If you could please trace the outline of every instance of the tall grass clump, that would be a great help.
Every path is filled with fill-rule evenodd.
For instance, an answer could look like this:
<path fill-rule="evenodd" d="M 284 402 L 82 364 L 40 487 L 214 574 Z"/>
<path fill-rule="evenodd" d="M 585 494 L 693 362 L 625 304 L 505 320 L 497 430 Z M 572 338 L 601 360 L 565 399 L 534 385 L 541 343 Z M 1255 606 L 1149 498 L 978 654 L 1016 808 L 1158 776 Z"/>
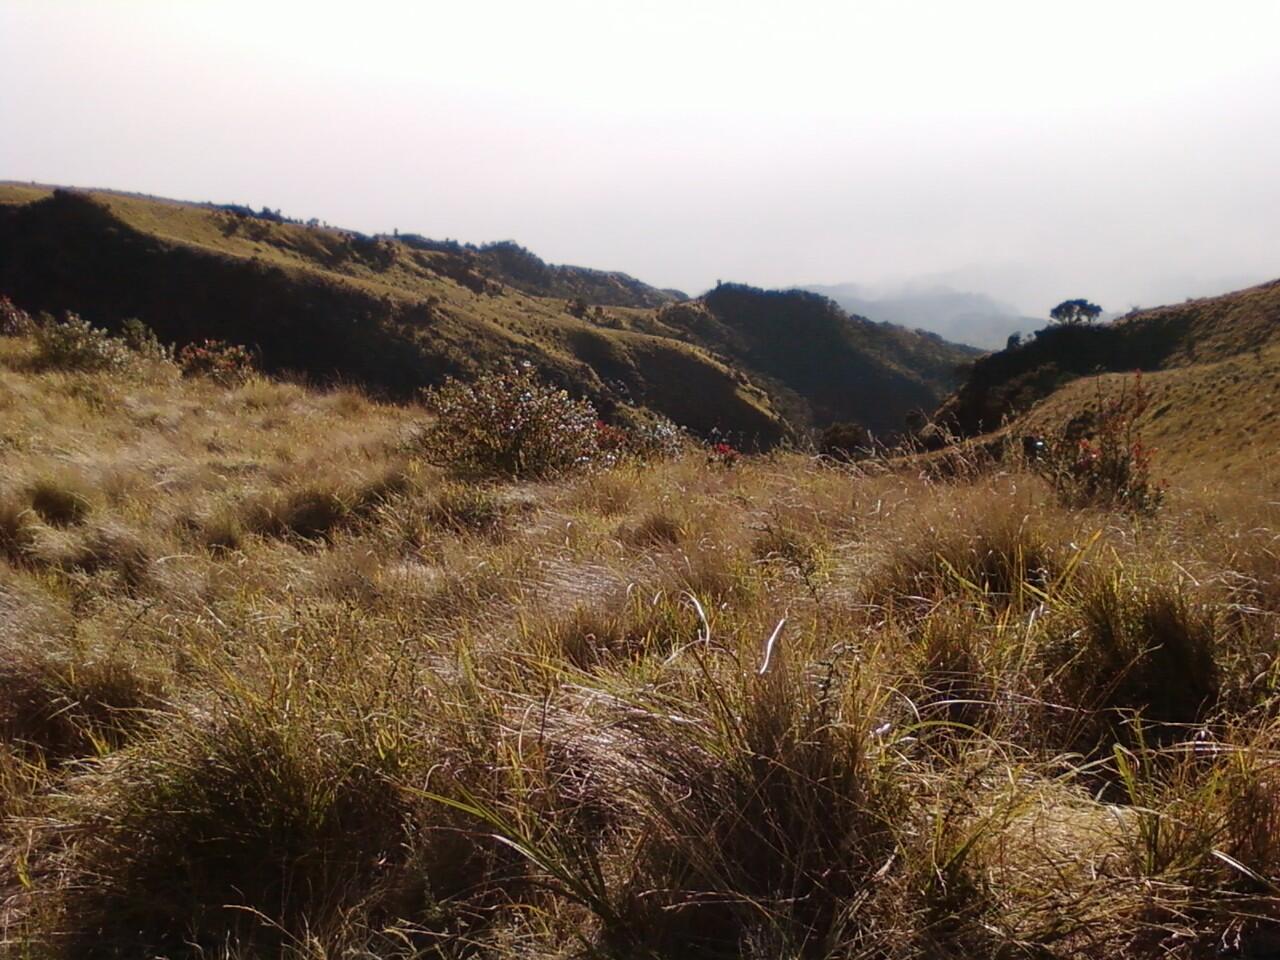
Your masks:
<path fill-rule="evenodd" d="M 269 675 L 221 683 L 209 701 L 180 710 L 153 736 L 75 781 L 64 802 L 76 825 L 63 839 L 60 909 L 70 957 L 239 955 L 243 956 L 422 955 L 458 949 L 521 881 L 521 859 L 453 808 L 429 801 L 422 785 L 489 799 L 505 777 L 497 769 L 498 751 L 483 707 L 436 685 L 423 706 L 413 702 L 410 686 L 379 669 L 386 661 L 349 632 L 351 621 L 330 623 L 359 652 L 268 667 Z"/>
<path fill-rule="evenodd" d="M 65 636 L 29 635 L 0 642 L 0 739 L 53 764 L 66 759 L 96 756 L 121 746 L 162 703 L 164 688 L 163 674 L 141 659 L 129 655 L 127 651 L 80 645 Z"/>
<path fill-rule="evenodd" d="M 375 763 L 376 754 L 361 755 L 352 744 L 297 717 L 286 723 L 245 703 L 244 713 L 170 724 L 163 737 L 144 745 L 110 776 L 82 782 L 77 817 L 87 830 L 75 849 L 74 878 L 66 894 L 67 921 L 75 926 L 75 956 L 121 956 L 140 949 L 153 954 L 226 948 L 277 951 L 286 944 L 337 932 L 323 929 L 368 896 L 385 857 L 397 858 L 404 825 L 404 804 Z"/>
<path fill-rule="evenodd" d="M 995 605 L 1022 608 L 1037 602 L 1064 565 L 1063 544 L 1071 542 L 1074 524 L 1068 518 L 1043 509 L 1019 495 L 983 483 L 971 490 L 944 490 L 917 515 L 906 522 L 866 579 L 866 595 L 871 601 L 886 605 L 913 605 L 926 609 L 943 597 L 960 595 Z"/>
<path fill-rule="evenodd" d="M 1088 751 L 1115 741 L 1128 742 L 1134 719 L 1143 722 L 1151 735 L 1161 739 L 1193 736 L 1193 726 L 1206 719 L 1216 707 L 1223 679 L 1218 661 L 1218 621 L 1210 609 L 1192 599 L 1184 587 L 1161 580 L 1149 580 L 1116 564 L 1084 576 L 1060 613 L 1061 621 L 1041 650 L 1045 671 L 1045 694 L 1067 711 L 1054 725 L 1064 744 Z"/>
<path fill-rule="evenodd" d="M 53 526 L 67 526 L 84 522 L 92 508 L 89 485 L 81 478 L 69 472 L 40 477 L 30 483 L 25 492 L 32 511 L 44 522 Z"/>
<path fill-rule="evenodd" d="M 577 746 L 599 792 L 611 810 L 627 871 L 613 884 L 583 857 L 577 875 L 598 880 L 581 886 L 596 892 L 583 898 L 600 916 L 607 940 L 618 949 L 649 957 L 740 956 L 754 947 L 769 955 L 825 956 L 849 942 L 864 919 L 854 904 L 877 897 L 875 874 L 892 859 L 905 811 L 890 768 L 871 742 L 871 719 L 876 707 L 856 684 L 822 685 L 802 671 L 792 672 L 779 651 L 761 675 L 757 667 L 743 673 L 696 645 L 676 654 L 692 672 L 682 694 L 653 692 L 615 698 L 610 716 L 597 719 L 594 735 L 577 725 Z"/>
<path fill-rule="evenodd" d="M 36 541 L 36 531 L 38 519 L 27 503 L 15 495 L 8 494 L 0 496 L 0 556 L 12 563 L 19 563 L 28 559 L 30 552 Z"/>

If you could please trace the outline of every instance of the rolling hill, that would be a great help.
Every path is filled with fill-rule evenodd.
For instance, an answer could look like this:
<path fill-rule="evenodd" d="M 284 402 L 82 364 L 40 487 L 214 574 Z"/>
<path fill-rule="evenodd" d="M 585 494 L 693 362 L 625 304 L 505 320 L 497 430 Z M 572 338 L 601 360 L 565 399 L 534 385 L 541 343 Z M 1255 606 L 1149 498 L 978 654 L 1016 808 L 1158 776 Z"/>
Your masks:
<path fill-rule="evenodd" d="M 941 406 L 936 418 L 972 436 L 1008 423 L 1015 432 L 1048 433 L 1062 426 L 1102 394 L 1118 394 L 1135 371 L 1141 371 L 1149 403 L 1136 424 L 1145 441 L 1161 449 L 1164 462 L 1175 469 L 1195 471 L 1209 463 L 1216 472 L 1265 467 L 1280 447 L 1280 280 L 1228 294 L 1134 312 L 1108 325 L 1047 328 L 1020 346 L 977 359 L 967 382 Z"/>
<path fill-rule="evenodd" d="M 28 310 L 73 311 L 109 329 L 138 316 L 166 340 L 182 343 L 214 336 L 255 347 L 266 371 L 299 373 L 317 381 L 351 381 L 389 397 L 407 397 L 449 375 L 468 376 L 507 357 L 528 360 L 554 381 L 594 401 L 607 417 L 623 402 L 649 406 L 699 434 L 725 433 L 748 445 L 769 446 L 788 435 L 837 420 L 853 420 L 877 431 L 897 430 L 910 410 L 933 408 L 958 381 L 956 368 L 970 352 L 935 338 L 850 317 L 829 301 L 733 286 L 689 302 L 619 273 L 549 265 L 512 242 L 477 247 L 410 236 L 368 236 L 229 207 L 102 191 L 90 192 L 12 184 L 0 186 L 0 289 Z"/>

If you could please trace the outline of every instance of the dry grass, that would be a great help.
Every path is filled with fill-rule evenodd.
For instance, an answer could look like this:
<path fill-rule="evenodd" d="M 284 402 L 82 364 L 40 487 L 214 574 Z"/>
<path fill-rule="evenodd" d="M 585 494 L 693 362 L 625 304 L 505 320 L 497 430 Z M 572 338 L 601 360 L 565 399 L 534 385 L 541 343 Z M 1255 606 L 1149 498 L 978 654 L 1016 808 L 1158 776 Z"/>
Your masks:
<path fill-rule="evenodd" d="M 1180 483 L 1153 520 L 1063 509 L 1034 474 L 973 469 L 943 483 L 911 470 L 834 468 L 791 453 L 714 468 L 701 455 L 586 474 L 557 484 L 461 485 L 412 455 L 420 411 L 259 379 L 232 390 L 201 382 L 31 372 L 23 340 L 0 340 L 4 488 L 0 503 L 0 939 L 14 957 L 791 957 L 1264 957 L 1280 931 L 1280 773 L 1277 768 L 1280 511 L 1264 477 L 1233 486 Z"/>

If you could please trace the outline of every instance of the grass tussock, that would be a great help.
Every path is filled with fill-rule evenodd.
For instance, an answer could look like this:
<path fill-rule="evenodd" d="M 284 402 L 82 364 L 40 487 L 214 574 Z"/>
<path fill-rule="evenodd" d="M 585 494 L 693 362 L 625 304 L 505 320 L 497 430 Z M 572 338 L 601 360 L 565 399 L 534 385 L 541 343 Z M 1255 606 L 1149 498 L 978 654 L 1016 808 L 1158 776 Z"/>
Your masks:
<path fill-rule="evenodd" d="M 0 666 L 0 735 L 11 749 L 39 757 L 50 763 L 105 754 L 123 745 L 163 703 L 163 674 L 153 665 L 124 649 L 81 645 L 67 638 L 33 632 L 32 636 L 5 640 L 3 662 Z"/>
<path fill-rule="evenodd" d="M 88 485 L 78 478 L 69 475 L 39 478 L 33 481 L 25 491 L 31 510 L 47 524 L 62 527 L 81 523 L 86 519 L 92 507 L 91 493 Z"/>

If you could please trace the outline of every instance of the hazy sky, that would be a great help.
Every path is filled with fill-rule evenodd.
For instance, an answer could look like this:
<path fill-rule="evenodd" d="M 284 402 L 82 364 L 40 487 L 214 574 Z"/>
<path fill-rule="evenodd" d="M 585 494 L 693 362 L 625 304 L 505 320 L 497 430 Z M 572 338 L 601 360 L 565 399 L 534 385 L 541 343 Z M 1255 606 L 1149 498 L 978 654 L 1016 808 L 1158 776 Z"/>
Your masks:
<path fill-rule="evenodd" d="M 988 292 L 1038 316 L 1065 296 L 1088 296 L 1112 310 L 1173 299 L 1232 283 L 1280 277 L 1280 2 L 959 2 L 753 2 L 749 0 L 596 0 L 281 2 L 274 0 L 0 0 L 0 178 L 135 190 L 186 199 L 252 203 L 369 232 L 396 229 L 478 242 L 512 237 L 549 260 L 625 270 L 651 283 L 698 292 L 721 278 L 773 285 L 932 278 Z"/>

